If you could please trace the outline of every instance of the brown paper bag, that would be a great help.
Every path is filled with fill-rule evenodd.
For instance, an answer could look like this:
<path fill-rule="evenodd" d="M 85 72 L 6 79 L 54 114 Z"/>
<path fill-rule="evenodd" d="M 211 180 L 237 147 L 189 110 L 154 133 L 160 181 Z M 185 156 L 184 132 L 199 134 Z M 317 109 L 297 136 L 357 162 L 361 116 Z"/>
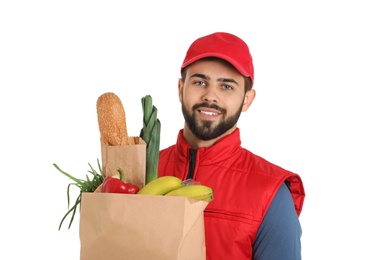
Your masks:
<path fill-rule="evenodd" d="M 189 260 L 205 260 L 205 252 L 204 221 L 203 212 L 208 202 L 198 201 L 183 197 L 122 194 L 100 193 L 82 193 L 80 221 L 81 260 Z"/>
<path fill-rule="evenodd" d="M 101 142 L 102 164 L 102 170 L 104 176 L 111 176 L 118 175 L 117 168 L 118 166 L 123 170 L 125 177 L 125 182 L 131 183 L 136 185 L 142 188 L 145 184 L 146 168 L 146 143 L 139 137 L 129 137 L 129 142 L 133 144 L 129 145 L 121 146 L 111 146 L 104 144 L 106 143 Z"/>

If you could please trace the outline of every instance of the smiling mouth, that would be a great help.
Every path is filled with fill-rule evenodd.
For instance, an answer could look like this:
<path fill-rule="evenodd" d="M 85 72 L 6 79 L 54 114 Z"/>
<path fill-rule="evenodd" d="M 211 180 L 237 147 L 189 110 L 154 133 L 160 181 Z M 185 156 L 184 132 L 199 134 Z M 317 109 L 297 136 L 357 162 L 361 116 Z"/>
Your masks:
<path fill-rule="evenodd" d="M 217 117 L 221 115 L 226 114 L 226 110 L 225 110 L 214 104 L 202 103 L 203 104 L 198 104 L 193 107 L 194 111 L 196 110 L 199 114 L 206 118 L 210 118 L 209 119 Z"/>
<path fill-rule="evenodd" d="M 212 112 L 208 111 L 198 110 L 200 113 L 208 116 L 216 116 L 220 114 L 219 112 Z"/>

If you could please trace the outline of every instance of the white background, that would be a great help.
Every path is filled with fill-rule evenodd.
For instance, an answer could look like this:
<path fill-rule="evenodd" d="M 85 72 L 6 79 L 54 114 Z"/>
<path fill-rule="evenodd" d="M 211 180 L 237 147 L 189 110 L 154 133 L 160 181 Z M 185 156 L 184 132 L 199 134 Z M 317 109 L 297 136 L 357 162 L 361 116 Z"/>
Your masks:
<path fill-rule="evenodd" d="M 1 241 L 0 259 L 79 259 L 78 213 L 70 230 L 67 221 L 59 232 L 57 228 L 62 217 L 67 211 L 67 185 L 72 182 L 51 165 L 55 162 L 64 170 L 83 179 L 89 170 L 88 163 L 95 167 L 100 156 L 100 148 L 96 109 L 96 101 L 99 95 L 111 91 L 119 95 L 125 108 L 129 134 L 137 137 L 142 126 L 141 98 L 149 93 L 152 97 L 162 124 L 161 141 L 162 148 L 174 143 L 179 129 L 183 127 L 183 120 L 177 94 L 177 81 L 182 60 L 190 43 L 198 37 L 217 31 L 225 31 L 237 34 L 247 42 L 254 58 L 256 99 L 249 111 L 243 114 L 239 123 L 242 133 L 243 146 L 276 164 L 300 174 L 304 182 L 307 196 L 301 217 L 303 259 L 370 259 L 369 244 L 369 196 L 367 180 L 369 173 L 369 70 L 370 51 L 369 28 L 370 20 L 366 1 L 232 1 L 124 1 L 2 1 L 0 5 L 0 111 L 1 115 L 0 138 L 1 202 L 0 231 Z"/>

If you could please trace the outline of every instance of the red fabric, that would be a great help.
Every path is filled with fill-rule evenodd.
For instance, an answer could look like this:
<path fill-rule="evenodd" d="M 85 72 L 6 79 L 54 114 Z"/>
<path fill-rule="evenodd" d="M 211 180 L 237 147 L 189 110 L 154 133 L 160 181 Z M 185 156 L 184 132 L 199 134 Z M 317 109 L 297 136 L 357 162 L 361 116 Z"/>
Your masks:
<path fill-rule="evenodd" d="M 254 82 L 254 70 L 253 61 L 250 53 L 249 48 L 245 42 L 241 39 L 233 34 L 222 32 L 216 32 L 199 38 L 192 43 L 189 48 L 184 59 L 181 69 L 182 69 L 196 61 L 203 58 L 208 57 L 217 57 L 225 60 L 232 64 L 241 74 L 247 77 L 251 77 L 252 82 Z"/>
<path fill-rule="evenodd" d="M 277 191 L 283 182 L 287 179 L 291 184 L 291 191 L 298 216 L 302 209 L 305 194 L 302 182 L 298 175 L 273 164 L 241 147 L 240 132 L 238 127 L 233 133 L 221 139 L 213 146 L 209 148 L 199 148 L 197 152 L 194 179 L 205 185 L 210 186 L 214 191 L 214 200 L 210 202 L 205 210 L 205 230 L 207 254 L 207 260 L 232 259 L 252 259 L 252 246 L 259 227 L 267 210 Z M 185 180 L 189 166 L 189 147 L 183 137 L 183 130 L 180 130 L 176 144 L 165 149 L 160 152 L 159 167 L 159 176 L 173 175 Z"/>

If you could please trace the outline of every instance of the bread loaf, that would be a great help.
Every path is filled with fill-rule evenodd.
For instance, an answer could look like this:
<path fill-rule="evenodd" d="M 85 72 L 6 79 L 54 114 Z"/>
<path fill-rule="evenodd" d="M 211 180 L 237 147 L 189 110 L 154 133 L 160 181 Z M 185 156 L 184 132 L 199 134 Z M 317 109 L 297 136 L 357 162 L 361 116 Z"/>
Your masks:
<path fill-rule="evenodd" d="M 129 140 L 127 130 L 125 112 L 124 108 L 120 99 L 117 95 L 111 92 L 108 92 L 103 94 L 98 98 L 97 103 L 97 111 L 99 128 L 101 141 L 108 145 L 116 146 L 117 145 L 129 145 Z"/>

